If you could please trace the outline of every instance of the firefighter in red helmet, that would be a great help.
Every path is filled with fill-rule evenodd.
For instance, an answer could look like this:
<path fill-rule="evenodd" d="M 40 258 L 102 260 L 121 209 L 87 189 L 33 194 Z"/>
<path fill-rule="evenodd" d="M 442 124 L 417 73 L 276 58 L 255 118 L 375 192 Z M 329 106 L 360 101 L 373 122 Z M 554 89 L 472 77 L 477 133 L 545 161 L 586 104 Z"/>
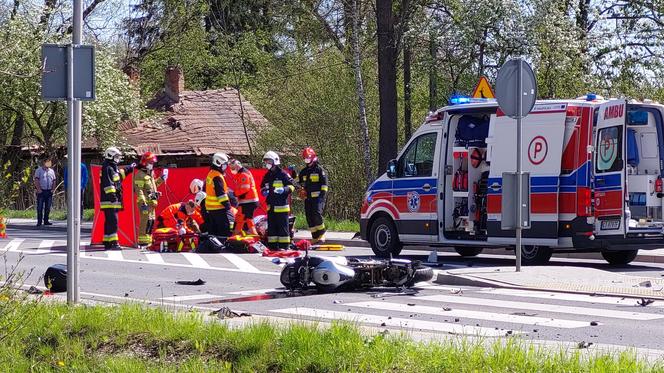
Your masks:
<path fill-rule="evenodd" d="M 134 190 L 136 197 L 137 208 L 139 212 L 138 237 L 138 247 L 145 250 L 152 242 L 152 231 L 156 217 L 155 212 L 160 194 L 156 189 L 166 178 L 167 173 L 163 172 L 161 177 L 155 179 L 153 169 L 154 165 L 157 161 L 157 156 L 153 153 L 148 151 L 143 154 L 140 160 L 134 179 Z"/>
<path fill-rule="evenodd" d="M 305 200 L 305 214 L 309 229 L 312 235 L 313 243 L 321 243 L 325 242 L 325 236 L 326 228 L 323 221 L 323 215 L 328 189 L 328 179 L 325 170 L 320 166 L 317 155 L 311 147 L 306 147 L 301 154 L 306 165 L 304 169 L 299 173 L 298 182 L 301 188 L 299 192 L 299 197 Z"/>

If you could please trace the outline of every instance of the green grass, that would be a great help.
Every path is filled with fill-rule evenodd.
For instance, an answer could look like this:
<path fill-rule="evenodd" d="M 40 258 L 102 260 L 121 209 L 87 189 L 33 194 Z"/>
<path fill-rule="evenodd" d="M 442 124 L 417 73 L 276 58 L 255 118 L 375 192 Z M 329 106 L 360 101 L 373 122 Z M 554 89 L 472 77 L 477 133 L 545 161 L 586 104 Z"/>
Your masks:
<path fill-rule="evenodd" d="M 27 210 L 8 210 L 1 214 L 3 216 L 7 218 L 11 218 L 36 219 L 36 209 L 29 209 Z M 50 219 L 55 221 L 67 219 L 67 215 L 65 210 L 51 210 L 50 215 Z M 94 214 L 94 209 L 84 209 L 83 217 L 83 221 L 92 221 Z"/>
<path fill-rule="evenodd" d="M 528 346 L 525 342 L 512 338 L 492 343 L 478 343 L 460 340 L 444 343 L 415 343 L 403 336 L 377 335 L 368 337 L 351 324 L 337 323 L 328 328 L 295 324 L 279 328 L 262 322 L 240 329 L 227 327 L 215 321 L 204 321 L 199 313 L 173 313 L 160 309 L 129 305 L 113 307 L 95 306 L 69 307 L 63 304 L 19 303 L 13 315 L 28 315 L 21 328 L 10 333 L 0 330 L 0 371 L 28 371 L 193 372 L 209 371 L 268 372 L 544 372 L 637 372 L 664 371 L 664 365 L 640 362 L 633 353 L 583 355 L 578 351 L 546 351 Z"/>
<path fill-rule="evenodd" d="M 325 217 L 324 219 L 324 223 L 328 231 L 341 232 L 360 232 L 359 222 L 352 220 L 338 220 Z M 295 212 L 296 219 L 295 228 L 302 230 L 307 230 L 308 228 L 305 216 L 303 212 Z"/>

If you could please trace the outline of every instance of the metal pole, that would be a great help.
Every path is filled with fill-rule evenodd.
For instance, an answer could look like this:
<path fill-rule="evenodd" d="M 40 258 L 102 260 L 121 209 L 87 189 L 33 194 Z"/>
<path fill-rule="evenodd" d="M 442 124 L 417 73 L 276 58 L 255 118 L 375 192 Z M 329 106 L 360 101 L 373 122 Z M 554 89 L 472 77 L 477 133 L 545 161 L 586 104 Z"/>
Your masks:
<path fill-rule="evenodd" d="M 516 151 L 517 197 L 516 226 L 516 272 L 521 272 L 522 240 L 522 203 L 523 199 L 522 192 L 522 176 L 521 153 L 522 125 L 521 120 L 522 120 L 523 104 L 522 105 L 523 97 L 522 76 L 523 64 L 523 59 L 519 58 L 519 65 L 517 83 L 518 90 L 517 95 L 517 106 L 518 110 L 516 124 L 517 128 Z"/>
<path fill-rule="evenodd" d="M 68 182 L 69 186 L 68 217 L 68 251 L 67 262 L 68 266 L 67 287 L 67 299 L 69 304 L 75 304 L 79 302 L 80 298 L 79 271 L 80 239 L 80 230 L 81 218 L 80 214 L 81 198 L 81 191 L 80 187 L 81 181 L 81 118 L 82 111 L 81 102 L 74 98 L 74 65 L 73 50 L 81 44 L 82 28 L 82 0 L 73 0 L 73 27 L 72 44 L 68 49 L 68 129 L 69 177 Z"/>

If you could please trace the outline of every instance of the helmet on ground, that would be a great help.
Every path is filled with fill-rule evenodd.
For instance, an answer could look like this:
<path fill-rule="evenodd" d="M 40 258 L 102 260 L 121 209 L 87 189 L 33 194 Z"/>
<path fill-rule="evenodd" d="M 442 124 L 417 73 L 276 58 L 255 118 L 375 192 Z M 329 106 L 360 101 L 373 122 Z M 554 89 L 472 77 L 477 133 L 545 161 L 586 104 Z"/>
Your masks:
<path fill-rule="evenodd" d="M 202 190 L 204 186 L 204 182 L 202 180 L 198 179 L 193 179 L 190 184 L 190 191 L 193 195 L 194 194 Z"/>
<path fill-rule="evenodd" d="M 269 160 L 273 162 L 271 163 L 274 165 L 278 165 L 280 164 L 280 160 L 279 156 L 276 152 L 272 151 L 267 151 L 263 157 L 263 161 Z"/>
<path fill-rule="evenodd" d="M 140 161 L 140 165 L 144 167 L 148 165 L 148 163 L 152 163 L 153 164 L 157 162 L 157 156 L 153 153 L 149 151 L 146 151 L 141 157 Z"/>
<path fill-rule="evenodd" d="M 317 160 L 317 156 L 315 151 L 311 147 L 307 147 L 303 150 L 302 155 L 302 157 L 307 164 L 318 161 Z"/>
<path fill-rule="evenodd" d="M 107 148 L 104 154 L 104 158 L 109 160 L 113 160 L 117 162 L 121 161 L 122 153 L 117 147 L 110 147 L 108 148 Z"/>
<path fill-rule="evenodd" d="M 196 206 L 200 206 L 202 202 L 207 196 L 208 195 L 204 192 L 200 191 L 195 196 L 195 197 L 194 201 Z"/>
<path fill-rule="evenodd" d="M 225 164 L 229 163 L 229 158 L 227 154 L 220 152 L 219 153 L 215 153 L 212 158 L 212 164 L 215 166 L 220 167 Z"/>

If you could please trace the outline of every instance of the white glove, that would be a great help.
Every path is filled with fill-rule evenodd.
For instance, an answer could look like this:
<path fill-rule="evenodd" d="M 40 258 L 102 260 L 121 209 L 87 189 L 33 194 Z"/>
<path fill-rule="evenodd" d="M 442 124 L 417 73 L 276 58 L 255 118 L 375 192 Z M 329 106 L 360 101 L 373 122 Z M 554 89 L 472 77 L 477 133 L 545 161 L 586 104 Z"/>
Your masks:
<path fill-rule="evenodd" d="M 162 172 L 161 178 L 165 181 L 168 179 L 168 172 L 169 170 L 165 168 L 164 168 Z"/>
<path fill-rule="evenodd" d="M 182 226 L 179 230 L 179 234 L 181 235 L 185 235 L 187 232 L 187 230 L 183 227 Z"/>
<path fill-rule="evenodd" d="M 278 187 L 274 189 L 274 193 L 279 194 L 283 194 L 285 190 L 283 187 Z"/>

